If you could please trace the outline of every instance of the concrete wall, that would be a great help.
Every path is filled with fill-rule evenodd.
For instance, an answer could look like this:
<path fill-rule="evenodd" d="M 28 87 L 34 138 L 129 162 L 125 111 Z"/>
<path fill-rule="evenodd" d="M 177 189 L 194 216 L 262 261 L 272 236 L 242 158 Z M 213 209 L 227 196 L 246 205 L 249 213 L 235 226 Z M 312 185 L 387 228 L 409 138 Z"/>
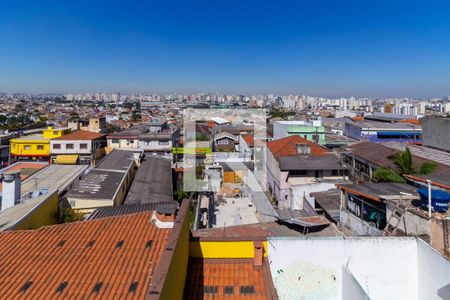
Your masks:
<path fill-rule="evenodd" d="M 417 272 L 418 276 L 417 280 L 419 284 L 418 287 L 418 295 L 417 299 L 423 300 L 444 299 L 450 299 L 450 262 L 436 251 L 421 240 L 418 240 L 417 263 Z"/>
<path fill-rule="evenodd" d="M 306 199 L 312 207 L 315 207 L 314 197 L 310 197 L 310 193 L 326 191 L 335 188 L 335 184 L 329 183 L 313 183 L 315 184 L 295 185 L 292 186 L 292 207 L 295 209 L 303 209 L 303 197 L 307 198 Z"/>
<path fill-rule="evenodd" d="M 342 289 L 342 299 L 349 300 L 366 300 L 370 299 L 367 294 L 355 278 L 351 272 L 346 266 L 342 266 L 342 286 L 346 287 Z"/>
<path fill-rule="evenodd" d="M 414 212 L 406 211 L 403 218 L 399 224 L 398 228 L 404 232 L 410 235 L 426 235 L 431 236 L 430 224 L 429 224 L 428 220 L 413 213 Z M 394 209 L 394 205 L 388 202 L 386 212 L 386 220 L 389 220 Z M 396 220 L 392 220 L 391 223 L 396 223 Z"/>
<path fill-rule="evenodd" d="M 350 288 L 354 291 L 354 286 L 343 286 L 342 266 L 348 266 L 348 268 L 364 291 L 372 299 L 418 299 L 417 294 L 418 279 L 417 274 L 417 243 L 415 238 L 344 238 L 269 238 L 268 245 L 270 268 L 280 299 L 299 299 L 304 296 L 308 299 L 331 299 L 324 297 L 320 298 L 317 292 L 326 289 L 335 292 L 333 299 L 342 299 L 343 290 Z M 280 290 L 280 278 L 294 282 L 307 281 L 309 276 L 316 276 L 309 289 L 315 296 L 300 294 L 305 292 L 305 288 L 300 286 L 296 291 L 294 286 L 286 293 Z M 302 274 L 296 273 L 291 274 L 296 278 L 282 278 L 290 273 L 289 268 L 300 263 L 308 265 L 308 271 Z M 331 286 L 329 275 L 335 273 L 335 285 Z M 318 274 L 329 274 L 324 278 L 318 277 Z M 329 286 L 324 286 L 327 280 Z"/>
<path fill-rule="evenodd" d="M 47 197 L 29 213 L 21 218 L 11 229 L 18 230 L 36 229 L 40 227 L 45 226 L 56 224 L 58 222 L 58 218 L 59 200 L 57 191 L 47 193 L 39 197 Z M 37 201 L 36 200 L 28 200 L 31 201 Z"/>
<path fill-rule="evenodd" d="M 382 231 L 370 225 L 364 221 L 351 214 L 351 213 L 344 209 L 342 209 L 340 215 L 340 224 L 348 229 L 350 229 L 354 235 L 365 236 L 380 236 L 382 235 Z"/>
<path fill-rule="evenodd" d="M 346 123 L 344 129 L 344 135 L 348 137 L 356 140 L 360 140 L 361 138 L 362 131 L 361 128 L 352 124 Z"/>
<path fill-rule="evenodd" d="M 450 151 L 450 118 L 424 118 L 421 120 L 423 133 L 422 137 L 423 145 L 427 146 L 440 149 L 446 151 Z"/>
<path fill-rule="evenodd" d="M 189 247 L 189 256 L 196 258 L 204 258 L 202 259 L 211 258 L 254 258 L 254 245 L 253 241 L 191 241 Z M 267 256 L 267 241 L 263 241 L 264 251 L 264 256 Z"/>

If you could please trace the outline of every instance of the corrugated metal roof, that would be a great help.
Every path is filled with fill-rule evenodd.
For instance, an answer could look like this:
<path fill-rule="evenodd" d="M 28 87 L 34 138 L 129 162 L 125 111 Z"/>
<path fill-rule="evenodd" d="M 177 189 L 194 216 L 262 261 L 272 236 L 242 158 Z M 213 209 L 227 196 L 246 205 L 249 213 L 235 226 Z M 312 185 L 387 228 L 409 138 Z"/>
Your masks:
<path fill-rule="evenodd" d="M 131 214 L 141 212 L 153 210 L 157 210 L 159 211 L 163 210 L 168 213 L 175 214 L 178 204 L 178 203 L 174 201 L 171 202 L 153 203 L 130 205 L 126 205 L 105 207 L 97 209 L 89 215 L 88 220 L 91 220 L 103 218 L 115 216 L 119 216 Z"/>

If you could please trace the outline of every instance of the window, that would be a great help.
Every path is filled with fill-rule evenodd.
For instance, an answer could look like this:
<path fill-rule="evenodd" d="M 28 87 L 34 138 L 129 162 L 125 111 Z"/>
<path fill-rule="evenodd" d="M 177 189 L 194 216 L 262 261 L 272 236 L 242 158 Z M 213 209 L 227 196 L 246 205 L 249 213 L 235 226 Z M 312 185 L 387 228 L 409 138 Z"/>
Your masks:
<path fill-rule="evenodd" d="M 58 131 L 53 131 L 53 135 L 58 135 Z"/>
<path fill-rule="evenodd" d="M 57 150 L 61 149 L 61 144 L 53 144 L 53 149 Z"/>
<path fill-rule="evenodd" d="M 24 150 L 31 150 L 31 145 L 24 145 Z"/>
<path fill-rule="evenodd" d="M 232 295 L 233 293 L 233 286 L 225 286 L 224 289 L 224 294 L 227 295 Z"/>
<path fill-rule="evenodd" d="M 37 149 L 40 150 L 44 150 L 44 146 L 42 145 L 37 145 Z"/>
<path fill-rule="evenodd" d="M 111 142 L 113 144 L 119 144 L 119 140 L 115 139 L 112 139 Z"/>
<path fill-rule="evenodd" d="M 241 295 L 250 294 L 254 294 L 255 292 L 254 286 L 241 286 L 240 289 L 240 293 Z"/>
<path fill-rule="evenodd" d="M 339 170 L 332 170 L 332 176 L 339 176 Z"/>
<path fill-rule="evenodd" d="M 87 144 L 86 143 L 82 143 L 81 145 L 80 143 L 80 149 L 87 149 Z"/>
<path fill-rule="evenodd" d="M 218 287 L 216 286 L 205 286 L 204 289 L 204 294 L 217 294 L 218 290 Z"/>
<path fill-rule="evenodd" d="M 228 144 L 228 140 L 226 139 L 222 139 L 224 140 L 218 140 L 217 143 L 219 145 L 227 145 Z"/>
<path fill-rule="evenodd" d="M 159 145 L 169 145 L 169 141 L 159 141 Z"/>
<path fill-rule="evenodd" d="M 72 144 L 66 144 L 66 149 L 72 150 L 74 147 L 74 145 Z"/>

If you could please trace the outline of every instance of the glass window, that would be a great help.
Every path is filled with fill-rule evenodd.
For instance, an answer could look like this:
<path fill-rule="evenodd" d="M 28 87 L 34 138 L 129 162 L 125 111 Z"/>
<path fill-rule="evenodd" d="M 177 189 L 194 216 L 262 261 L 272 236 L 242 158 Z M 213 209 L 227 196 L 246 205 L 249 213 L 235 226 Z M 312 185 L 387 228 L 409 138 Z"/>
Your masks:
<path fill-rule="evenodd" d="M 53 131 L 53 135 L 58 135 L 58 131 Z"/>
<path fill-rule="evenodd" d="M 74 147 L 74 145 L 72 144 L 66 144 L 66 149 L 73 149 Z"/>
<path fill-rule="evenodd" d="M 37 145 L 37 149 L 39 150 L 43 150 L 44 148 L 44 146 L 42 145 Z"/>
<path fill-rule="evenodd" d="M 24 150 L 31 150 L 31 145 L 24 145 Z"/>
<path fill-rule="evenodd" d="M 81 145 L 80 143 L 80 149 L 87 149 L 87 144 L 86 143 L 82 143 Z"/>
<path fill-rule="evenodd" d="M 53 149 L 61 149 L 61 145 L 59 144 L 53 144 Z"/>

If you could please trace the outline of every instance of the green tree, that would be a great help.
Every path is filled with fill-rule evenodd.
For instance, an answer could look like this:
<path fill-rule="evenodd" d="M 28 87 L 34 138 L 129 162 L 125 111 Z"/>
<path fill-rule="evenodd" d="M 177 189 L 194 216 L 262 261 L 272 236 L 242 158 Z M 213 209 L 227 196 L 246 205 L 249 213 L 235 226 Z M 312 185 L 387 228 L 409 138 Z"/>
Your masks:
<path fill-rule="evenodd" d="M 131 121 L 137 121 L 142 119 L 142 118 L 141 114 L 137 113 L 139 112 L 133 111 L 131 117 Z"/>
<path fill-rule="evenodd" d="M 418 167 L 414 165 L 410 149 L 407 146 L 404 152 L 398 152 L 393 155 L 389 156 L 389 159 L 393 161 L 397 168 L 396 170 L 390 169 L 392 168 L 383 167 L 376 170 L 373 175 L 376 180 L 380 181 L 384 181 L 402 183 L 406 182 L 402 175 L 427 175 L 435 171 L 438 165 L 434 162 L 425 162 Z"/>

